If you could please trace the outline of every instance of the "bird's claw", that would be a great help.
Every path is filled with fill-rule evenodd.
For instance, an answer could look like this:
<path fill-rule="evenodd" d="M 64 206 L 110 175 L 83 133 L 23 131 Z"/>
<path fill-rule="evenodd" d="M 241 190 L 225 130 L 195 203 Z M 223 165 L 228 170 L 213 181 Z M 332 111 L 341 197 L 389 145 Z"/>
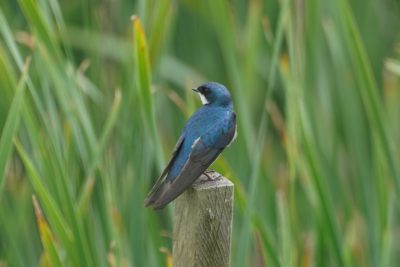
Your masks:
<path fill-rule="evenodd" d="M 203 172 L 203 176 L 204 175 L 206 176 L 208 181 L 213 181 L 219 178 L 220 176 L 221 178 L 221 174 L 218 173 L 212 170 L 207 170 Z"/>

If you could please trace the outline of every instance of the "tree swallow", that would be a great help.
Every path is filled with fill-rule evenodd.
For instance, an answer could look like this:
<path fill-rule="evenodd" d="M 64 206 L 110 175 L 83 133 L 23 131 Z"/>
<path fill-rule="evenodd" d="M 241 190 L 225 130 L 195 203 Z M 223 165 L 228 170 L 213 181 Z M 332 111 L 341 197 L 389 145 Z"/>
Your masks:
<path fill-rule="evenodd" d="M 145 201 L 145 206 L 156 209 L 162 209 L 186 190 L 214 161 L 224 149 L 227 146 L 233 141 L 236 135 L 236 115 L 233 109 L 233 105 L 230 93 L 224 85 L 214 82 L 208 82 L 192 90 L 198 93 L 201 99 L 203 106 L 194 113 L 185 125 L 174 149 L 171 159 L 151 190 Z"/>

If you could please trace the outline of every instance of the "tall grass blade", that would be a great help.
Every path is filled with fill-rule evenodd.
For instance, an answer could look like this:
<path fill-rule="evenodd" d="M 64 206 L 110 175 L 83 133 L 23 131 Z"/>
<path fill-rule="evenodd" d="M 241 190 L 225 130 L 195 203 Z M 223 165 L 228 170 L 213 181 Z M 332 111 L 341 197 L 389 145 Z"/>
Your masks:
<path fill-rule="evenodd" d="M 44 247 L 44 256 L 47 261 L 47 264 L 55 267 L 59 266 L 63 266 L 60 259 L 56 246 L 56 242 L 43 214 L 39 203 L 36 197 L 33 194 L 32 198 L 39 231 L 43 247 Z"/>
<path fill-rule="evenodd" d="M 237 266 L 241 266 L 245 265 L 247 252 L 251 236 L 250 234 L 251 230 L 251 219 L 255 204 L 256 194 L 260 172 L 261 160 L 262 147 L 264 147 L 266 136 L 267 118 L 266 111 L 263 107 L 263 112 L 260 120 L 258 132 L 255 152 L 251 162 L 252 168 L 250 179 L 250 183 L 248 191 L 248 198 L 249 196 L 248 206 L 245 210 L 245 216 L 244 226 L 241 231 L 240 237 L 241 249 L 238 251 L 236 261 Z M 281 47 L 284 29 L 287 22 L 287 18 L 290 4 L 290 0 L 284 1 L 282 10 L 281 10 L 279 22 L 277 30 L 277 36 L 274 41 L 273 54 L 272 56 L 273 60 L 271 63 L 269 76 L 273 78 L 278 66 L 278 59 Z M 276 81 L 272 78 L 269 82 L 269 86 L 264 101 L 264 106 L 265 108 L 270 97 Z"/>
<path fill-rule="evenodd" d="M 139 91 L 141 102 L 143 121 L 146 126 L 147 126 L 148 132 L 152 138 L 151 142 L 148 144 L 154 143 L 153 148 L 157 161 L 159 169 L 160 171 L 164 166 L 164 161 L 163 150 L 160 141 L 156 124 L 151 87 L 151 77 L 149 53 L 145 33 L 139 18 L 133 15 L 132 19 L 134 34 L 134 48 L 135 70 L 136 87 Z"/>
<path fill-rule="evenodd" d="M 283 191 L 278 191 L 276 201 L 277 201 L 278 211 L 279 238 L 280 242 L 280 258 L 281 266 L 295 266 L 292 258 L 293 252 L 291 238 L 291 232 L 289 214 L 289 209 L 287 201 Z"/>
<path fill-rule="evenodd" d="M 13 140 L 18 130 L 21 116 L 21 112 L 25 93 L 25 87 L 26 81 L 28 74 L 30 62 L 30 58 L 28 58 L 25 63 L 21 76 L 16 89 L 14 98 L 12 103 L 1 135 L 0 142 L 0 195 L 4 184 L 7 164 L 11 155 L 12 149 Z"/>

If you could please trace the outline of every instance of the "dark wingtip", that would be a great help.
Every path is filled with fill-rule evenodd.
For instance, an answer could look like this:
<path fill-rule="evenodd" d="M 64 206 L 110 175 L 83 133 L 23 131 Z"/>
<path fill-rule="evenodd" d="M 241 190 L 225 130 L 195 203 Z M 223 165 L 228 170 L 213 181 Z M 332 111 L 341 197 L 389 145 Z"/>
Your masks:
<path fill-rule="evenodd" d="M 154 203 L 158 200 L 155 198 L 156 194 L 152 194 L 148 196 L 147 196 L 144 202 L 144 207 L 149 208 L 153 208 Z"/>
<path fill-rule="evenodd" d="M 154 202 L 156 201 L 155 196 L 155 192 L 150 192 L 150 194 L 145 198 L 144 203 L 144 207 L 151 207 Z"/>
<path fill-rule="evenodd" d="M 158 211 L 163 209 L 166 205 L 167 204 L 162 204 L 164 205 L 154 205 L 152 206 L 153 210 Z"/>
<path fill-rule="evenodd" d="M 154 201 L 151 202 L 146 199 L 144 205 L 145 208 L 150 208 L 157 211 L 162 209 L 167 205 L 165 204 L 158 204 L 154 203 Z"/>
<path fill-rule="evenodd" d="M 147 207 L 155 209 L 153 210 L 158 210 L 164 208 L 167 203 L 168 205 L 168 202 L 163 201 L 163 197 L 165 192 L 167 188 L 167 184 L 165 183 L 163 183 L 159 186 L 147 196 L 144 202 L 144 206 Z"/>
<path fill-rule="evenodd" d="M 149 202 L 147 198 L 146 198 L 144 202 L 144 207 L 147 207 L 145 208 L 151 207 L 151 203 Z"/>
<path fill-rule="evenodd" d="M 169 202 L 165 202 L 158 194 L 153 194 L 145 199 L 144 206 L 147 208 L 151 208 L 154 210 L 160 210 L 164 208 L 170 201 Z"/>

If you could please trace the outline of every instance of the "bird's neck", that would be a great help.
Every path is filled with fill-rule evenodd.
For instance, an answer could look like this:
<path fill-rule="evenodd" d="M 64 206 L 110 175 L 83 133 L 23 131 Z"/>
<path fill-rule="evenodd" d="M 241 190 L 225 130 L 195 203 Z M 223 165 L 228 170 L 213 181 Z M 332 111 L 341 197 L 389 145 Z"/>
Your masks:
<path fill-rule="evenodd" d="M 223 105 L 222 105 L 218 103 L 210 103 L 203 105 L 204 107 L 213 108 L 221 108 L 226 109 L 233 110 L 233 104 L 231 103 Z"/>
<path fill-rule="evenodd" d="M 212 102 L 205 105 L 204 106 L 212 108 L 221 108 L 233 110 L 233 104 L 231 101 L 227 103 L 224 103 Z"/>

